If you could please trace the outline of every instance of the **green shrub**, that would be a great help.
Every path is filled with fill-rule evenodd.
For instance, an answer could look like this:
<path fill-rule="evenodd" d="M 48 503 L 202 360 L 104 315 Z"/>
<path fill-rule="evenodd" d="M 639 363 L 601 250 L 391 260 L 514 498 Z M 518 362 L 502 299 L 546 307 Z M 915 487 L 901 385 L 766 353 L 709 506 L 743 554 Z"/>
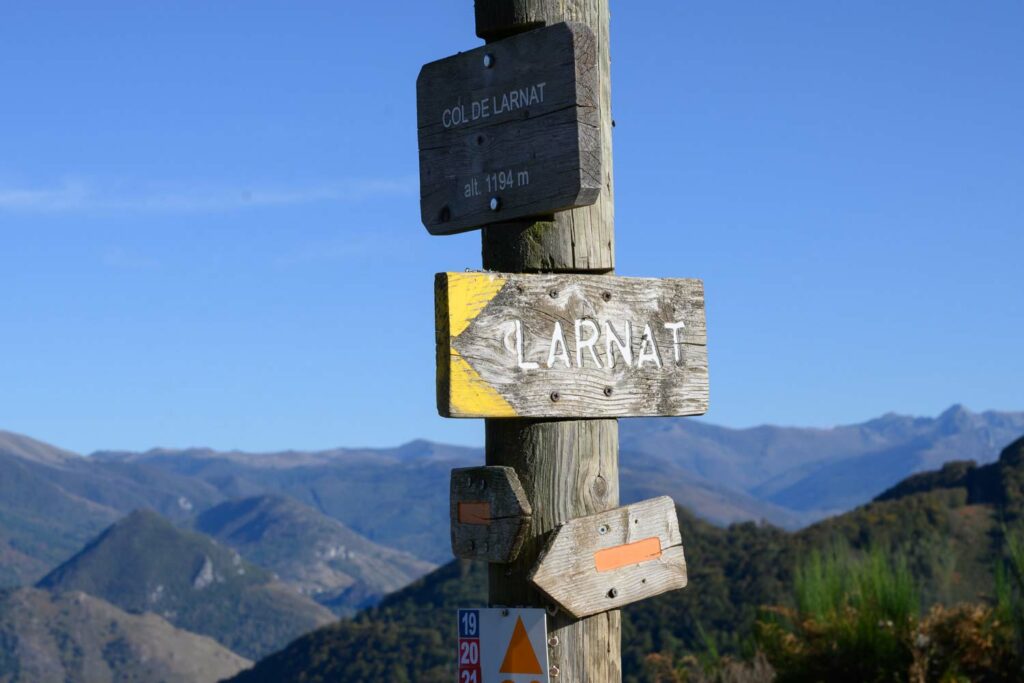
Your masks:
<path fill-rule="evenodd" d="M 1017 656 L 1024 661 L 1024 527 L 1010 530 L 1004 529 L 1003 533 L 1004 545 L 1004 559 L 996 565 L 995 580 L 995 615 L 1012 630 L 1012 636 Z"/>
<path fill-rule="evenodd" d="M 777 673 L 777 681 L 818 681 L 853 682 L 905 680 L 913 660 L 911 641 L 918 612 L 918 598 L 912 577 L 902 556 L 890 557 L 877 548 L 859 557 L 839 545 L 826 553 L 813 552 L 796 572 L 795 583 L 796 609 L 776 607 L 767 609 L 757 627 L 758 642 Z"/>

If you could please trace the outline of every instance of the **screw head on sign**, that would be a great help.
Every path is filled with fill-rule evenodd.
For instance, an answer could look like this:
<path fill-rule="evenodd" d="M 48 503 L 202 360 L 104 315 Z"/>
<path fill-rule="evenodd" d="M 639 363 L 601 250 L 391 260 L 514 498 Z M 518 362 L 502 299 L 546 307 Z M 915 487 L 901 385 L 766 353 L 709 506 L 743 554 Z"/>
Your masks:
<path fill-rule="evenodd" d="M 610 397 L 613 393 L 613 388 L 609 386 L 603 389 L 603 392 L 606 397 Z"/>
<path fill-rule="evenodd" d="M 607 533 L 609 529 L 607 525 L 600 525 L 598 529 L 599 534 L 603 535 Z"/>
<path fill-rule="evenodd" d="M 483 64 L 484 68 L 491 68 L 494 64 L 495 59 L 493 53 L 485 53 L 483 57 Z"/>
<path fill-rule="evenodd" d="M 551 666 L 549 669 L 549 673 L 550 677 L 555 678 L 559 677 L 559 670 L 557 666 Z"/>
<path fill-rule="evenodd" d="M 490 210 L 494 211 L 498 211 L 501 206 L 501 201 L 499 197 L 495 196 L 490 198 L 489 205 Z"/>
<path fill-rule="evenodd" d="M 608 591 L 607 596 L 612 599 L 616 598 L 618 596 L 618 592 L 616 588 L 613 587 Z"/>
<path fill-rule="evenodd" d="M 550 400 L 553 402 L 557 402 L 560 400 L 560 396 L 559 392 L 555 391 L 553 391 L 550 395 Z"/>
<path fill-rule="evenodd" d="M 548 641 L 548 645 L 553 648 L 558 646 L 559 640 L 558 636 L 551 636 Z"/>

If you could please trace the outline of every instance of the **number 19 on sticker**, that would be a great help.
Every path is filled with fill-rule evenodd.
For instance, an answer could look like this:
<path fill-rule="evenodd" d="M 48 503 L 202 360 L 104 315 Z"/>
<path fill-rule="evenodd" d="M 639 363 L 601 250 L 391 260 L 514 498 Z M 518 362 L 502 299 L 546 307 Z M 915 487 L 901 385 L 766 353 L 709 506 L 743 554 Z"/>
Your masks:
<path fill-rule="evenodd" d="M 458 666 L 459 683 L 482 683 L 481 678 L 479 627 L 479 610 L 459 610 L 458 617 L 459 638 L 458 643 Z"/>

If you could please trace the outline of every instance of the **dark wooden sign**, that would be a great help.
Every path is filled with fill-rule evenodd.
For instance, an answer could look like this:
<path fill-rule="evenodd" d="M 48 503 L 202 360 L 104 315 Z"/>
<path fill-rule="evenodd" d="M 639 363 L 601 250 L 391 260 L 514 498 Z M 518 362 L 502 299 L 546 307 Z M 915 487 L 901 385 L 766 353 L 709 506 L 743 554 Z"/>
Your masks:
<path fill-rule="evenodd" d="M 602 185 L 595 36 L 585 24 L 561 23 L 515 36 L 423 66 L 417 81 L 417 103 L 422 222 L 431 234 L 449 234 L 480 227 L 488 223 L 544 214 L 594 204 Z"/>
<path fill-rule="evenodd" d="M 708 404 L 708 377 L 703 283 L 695 279 L 654 279 L 572 274 L 512 274 L 467 272 L 437 274 L 435 281 L 439 413 L 447 417 L 540 417 L 589 418 L 691 415 L 704 414 Z"/>
<path fill-rule="evenodd" d="M 556 528 L 530 575 L 529 580 L 573 616 L 579 618 L 617 608 L 687 585 L 687 572 L 676 510 L 671 498 L 663 496 L 605 512 L 575 519 Z"/>
<path fill-rule="evenodd" d="M 453 469 L 451 474 L 450 495 L 451 540 L 453 553 L 457 558 L 481 560 L 498 563 L 508 563 L 515 559 L 523 543 L 530 524 L 532 512 L 525 493 L 513 468 L 496 466 Z"/>

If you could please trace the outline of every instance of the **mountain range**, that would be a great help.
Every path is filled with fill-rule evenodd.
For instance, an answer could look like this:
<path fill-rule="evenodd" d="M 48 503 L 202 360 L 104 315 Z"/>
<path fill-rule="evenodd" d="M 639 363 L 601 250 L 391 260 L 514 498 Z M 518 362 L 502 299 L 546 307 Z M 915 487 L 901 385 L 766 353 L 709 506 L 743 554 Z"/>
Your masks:
<path fill-rule="evenodd" d="M 1007 528 L 1024 530 L 1024 441 L 1024 437 L 1005 448 L 997 461 L 983 466 L 970 462 L 952 462 L 939 471 L 912 476 L 869 504 L 793 533 L 772 526 L 743 523 L 724 528 L 709 525 L 682 508 L 678 509 L 689 574 L 688 587 L 627 606 L 623 611 L 623 683 L 656 683 L 667 680 L 647 668 L 651 655 L 675 663 L 696 652 L 739 653 L 751 647 L 754 623 L 762 607 L 787 604 L 801 559 L 840 546 L 861 554 L 881 548 L 904 559 L 917 584 L 923 606 L 990 599 L 996 587 L 995 569 L 1001 559 L 1001 539 Z M 333 624 L 306 635 L 230 680 L 234 683 L 262 683 L 287 681 L 367 683 L 384 680 L 414 680 L 418 683 L 442 683 L 455 677 L 456 630 L 453 617 L 456 608 L 486 604 L 486 565 L 455 560 L 352 619 Z"/>
<path fill-rule="evenodd" d="M 416 681 L 447 677 L 446 624 L 433 623 L 438 606 L 472 602 L 483 580 L 473 565 L 447 564 L 424 581 L 406 585 L 450 559 L 447 492 L 450 468 L 483 463 L 483 450 L 417 441 L 396 448 L 250 453 L 193 448 L 127 452 L 103 451 L 85 457 L 15 433 L 0 432 L 0 590 L 0 660 L 0 680 L 191 680 L 190 662 L 208 662 L 209 671 L 229 676 L 318 626 L 335 623 L 267 661 L 301 660 L 327 642 L 354 650 L 352 659 L 324 658 L 345 670 L 344 680 L 401 679 L 402 666 L 384 656 L 391 669 L 382 674 L 372 659 L 389 647 L 420 662 Z M 985 567 L 997 519 L 1005 505 L 985 496 L 1017 475 L 996 461 L 1001 447 L 1024 434 L 1024 413 L 973 412 L 956 405 L 934 419 L 891 414 L 860 424 L 821 430 L 767 426 L 736 430 L 694 420 L 624 420 L 620 422 L 622 502 L 668 494 L 675 498 L 689 532 L 687 555 L 703 588 L 675 602 L 651 601 L 652 609 L 630 608 L 630 624 L 648 639 L 635 647 L 633 667 L 654 647 L 681 652 L 708 633 L 725 648 L 740 647 L 732 639 L 752 622 L 754 605 L 777 599 L 791 582 L 795 556 L 834 537 L 861 547 L 867 540 L 902 543 L 913 530 L 912 556 L 932 595 L 945 599 L 974 594 L 992 579 Z M 29 625 L 34 610 L 43 621 Z"/>
<path fill-rule="evenodd" d="M 1024 433 L 1024 412 L 973 412 L 956 405 L 934 418 L 889 414 L 860 424 L 823 429 L 764 426 L 737 430 L 690 419 L 625 419 L 620 421 L 621 501 L 628 502 L 666 494 L 716 525 L 760 519 L 792 530 L 864 503 L 911 474 L 932 469 L 951 459 L 971 459 L 983 464 L 994 461 L 1002 447 Z M 483 463 L 483 450 L 416 441 L 394 449 L 336 449 L 328 451 L 252 454 L 201 449 L 148 451 L 143 453 L 96 453 L 91 458 L 108 464 L 145 465 L 173 475 L 197 478 L 228 499 L 271 492 L 303 502 L 376 542 L 439 564 L 449 559 L 447 494 L 450 468 Z"/>
<path fill-rule="evenodd" d="M 186 523 L 218 504 L 268 494 L 296 501 L 371 542 L 433 564 L 449 560 L 447 510 L 449 469 L 483 462 L 482 450 L 416 441 L 391 449 L 337 449 L 313 452 L 248 453 L 205 449 L 155 449 L 141 453 L 104 451 L 85 457 L 18 435 L 0 431 L 0 587 L 32 583 L 113 522 L 134 509 L 149 508 L 176 522 Z M 906 477 L 956 458 L 992 463 L 1001 447 L 1024 432 L 1024 412 L 973 412 L 955 405 L 934 419 L 890 414 L 860 424 L 821 429 L 764 426 L 735 430 L 691 419 L 629 419 L 620 421 L 622 501 L 626 502 L 666 494 L 715 524 L 761 519 L 791 530 L 866 502 Z M 343 612 L 395 587 L 393 579 L 381 585 L 355 586 L 349 591 L 353 605 L 334 605 Z M 427 565 L 411 565 L 395 556 L 400 574 L 412 578 Z"/>

